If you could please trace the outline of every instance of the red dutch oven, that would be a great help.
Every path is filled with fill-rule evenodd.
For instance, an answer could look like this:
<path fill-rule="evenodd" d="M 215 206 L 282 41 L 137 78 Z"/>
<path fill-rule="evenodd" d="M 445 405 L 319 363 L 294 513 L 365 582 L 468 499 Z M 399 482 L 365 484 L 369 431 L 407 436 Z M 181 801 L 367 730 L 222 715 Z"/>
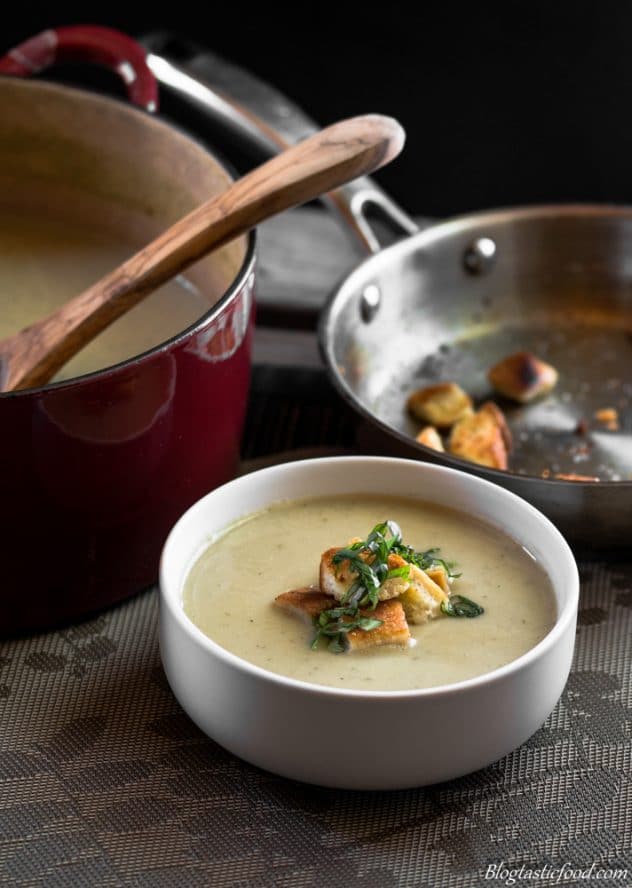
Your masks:
<path fill-rule="evenodd" d="M 254 237 L 234 242 L 190 270 L 187 276 L 209 300 L 209 310 L 192 326 L 152 350 L 103 371 L 40 388 L 0 395 L 0 529 L 3 589 L 0 601 L 0 632 L 7 634 L 57 624 L 122 599 L 155 581 L 160 550 L 170 526 L 191 503 L 235 474 L 249 383 L 254 284 Z M 142 110 L 74 88 L 7 77 L 0 77 L 0 194 L 3 202 L 52 216 L 61 204 L 87 216 L 131 229 L 138 243 L 146 242 L 178 218 L 230 184 L 231 178 L 219 161 L 195 141 L 145 112 L 155 110 L 157 90 L 142 49 L 129 38 L 104 28 L 74 27 L 45 32 L 0 59 L 0 73 L 22 77 L 63 59 L 92 60 L 115 69 L 126 83 L 130 100 Z"/>

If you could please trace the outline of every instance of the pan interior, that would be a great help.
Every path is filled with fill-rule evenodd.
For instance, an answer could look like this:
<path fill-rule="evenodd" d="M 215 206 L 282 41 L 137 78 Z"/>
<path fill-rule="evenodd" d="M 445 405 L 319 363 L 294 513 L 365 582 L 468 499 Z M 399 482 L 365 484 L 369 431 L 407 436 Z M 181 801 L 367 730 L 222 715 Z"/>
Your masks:
<path fill-rule="evenodd" d="M 406 413 L 405 400 L 412 390 L 440 381 L 456 381 L 479 403 L 492 397 L 505 412 L 515 440 L 509 468 L 519 474 L 544 477 L 567 472 L 609 481 L 632 480 L 632 212 L 587 208 L 548 208 L 474 216 L 435 226 L 367 261 L 347 280 L 333 300 L 330 317 L 333 360 L 343 386 L 371 414 L 394 431 L 413 438 L 421 426 Z M 502 357 L 526 349 L 557 367 L 560 379 L 553 393 L 526 406 L 512 404 L 493 392 L 486 378 L 487 370 Z M 496 244 L 495 261 L 480 274 L 471 274 L 463 264 L 466 251 L 483 236 Z M 362 320 L 366 287 L 379 289 L 379 307 L 371 321 Z M 614 408 L 618 414 L 618 429 L 609 428 L 594 415 L 603 408 Z M 370 301 L 378 291 L 369 289 Z"/>

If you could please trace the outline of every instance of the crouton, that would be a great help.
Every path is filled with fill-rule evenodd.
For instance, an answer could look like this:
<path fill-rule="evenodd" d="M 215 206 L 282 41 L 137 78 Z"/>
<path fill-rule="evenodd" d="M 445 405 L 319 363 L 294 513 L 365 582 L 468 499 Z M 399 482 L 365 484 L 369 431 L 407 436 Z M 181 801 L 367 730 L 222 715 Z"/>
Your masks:
<path fill-rule="evenodd" d="M 441 602 L 447 599 L 449 592 L 449 586 L 446 571 L 441 567 L 434 568 L 432 577 L 415 565 L 407 563 L 400 555 L 390 554 L 387 562 L 390 570 L 408 566 L 408 576 L 390 578 L 381 585 L 378 595 L 381 602 L 398 598 L 402 602 L 407 618 L 413 623 L 422 623 L 439 615 Z M 351 569 L 348 560 L 335 566 L 332 561 L 333 557 L 340 549 L 329 549 L 322 555 L 320 571 L 320 588 L 325 595 L 341 602 L 352 583 L 357 579 L 356 573 Z"/>
<path fill-rule="evenodd" d="M 363 609 L 359 611 L 359 615 L 381 621 L 381 625 L 371 630 L 354 629 L 343 635 L 342 639 L 347 651 L 361 650 L 377 646 L 390 645 L 407 646 L 410 639 L 410 632 L 402 604 L 396 599 L 379 602 L 375 610 Z M 318 614 L 335 606 L 336 602 L 331 596 L 325 595 L 316 586 L 311 586 L 288 591 L 276 597 L 274 603 L 293 616 L 297 616 L 311 625 Z"/>
<path fill-rule="evenodd" d="M 407 409 L 419 421 L 428 423 L 439 428 L 449 428 L 462 417 L 472 412 L 472 401 L 465 391 L 455 382 L 445 382 L 419 389 L 412 393 L 407 400 Z"/>
<path fill-rule="evenodd" d="M 427 576 L 434 582 L 449 596 L 450 591 L 450 586 L 447 572 L 441 564 L 426 571 Z"/>
<path fill-rule="evenodd" d="M 314 618 L 319 616 L 321 612 L 335 606 L 336 602 L 331 596 L 323 594 L 318 587 L 311 586 L 295 589 L 281 594 L 274 599 L 274 603 L 285 611 L 301 618 L 307 623 L 312 624 Z"/>
<path fill-rule="evenodd" d="M 455 424 L 451 432 L 448 444 L 449 451 L 455 455 L 484 466 L 506 470 L 508 466 L 508 452 L 511 447 L 511 434 L 501 410 L 492 402 L 486 402 L 476 413 L 465 417 Z"/>
<path fill-rule="evenodd" d="M 324 594 L 333 596 L 337 601 L 341 601 L 357 578 L 356 572 L 352 569 L 349 561 L 345 560 L 337 564 L 333 564 L 333 556 L 341 550 L 337 548 L 332 548 L 322 553 L 319 574 L 319 586 Z M 379 600 L 385 600 L 398 597 L 406 588 L 409 581 L 404 577 L 395 577 L 384 582 L 379 588 Z M 388 555 L 388 569 L 393 569 L 404 566 L 406 563 L 399 555 Z M 369 553 L 365 553 L 361 556 L 365 561 L 370 557 Z"/>
<path fill-rule="evenodd" d="M 347 633 L 344 638 L 345 645 L 349 652 L 386 645 L 408 646 L 411 636 L 404 609 L 400 601 L 396 599 L 380 601 L 374 611 L 361 610 L 362 615 L 383 621 L 382 625 L 374 629 L 367 631 L 355 629 Z"/>
<path fill-rule="evenodd" d="M 481 405 L 478 411 L 479 415 L 485 416 L 492 422 L 496 424 L 500 432 L 507 451 L 511 451 L 513 444 L 512 436 L 503 411 L 492 401 L 487 401 Z"/>
<path fill-rule="evenodd" d="M 527 352 L 519 352 L 506 357 L 488 370 L 488 380 L 497 392 L 519 403 L 527 403 L 539 396 L 549 392 L 556 385 L 558 378 L 557 370 L 551 365 L 541 360 L 531 353 Z"/>
<path fill-rule="evenodd" d="M 607 407 L 598 409 L 594 414 L 595 419 L 607 429 L 611 431 L 617 431 L 619 428 L 619 416 L 617 408 Z"/>
<path fill-rule="evenodd" d="M 416 441 L 434 450 L 443 452 L 444 448 L 442 440 L 437 430 L 434 426 L 426 426 L 416 435 Z"/>
<path fill-rule="evenodd" d="M 408 588 L 400 596 L 399 600 L 403 605 L 407 620 L 413 624 L 421 624 L 440 615 L 442 602 L 448 600 L 448 593 L 425 572 L 415 565 L 411 565 Z"/>
<path fill-rule="evenodd" d="M 323 593 L 331 596 L 338 601 L 342 599 L 350 587 L 357 578 L 356 572 L 352 570 L 350 562 L 346 560 L 338 564 L 334 564 L 333 556 L 340 551 L 340 547 L 334 547 L 322 552 L 319 573 L 319 586 Z"/>

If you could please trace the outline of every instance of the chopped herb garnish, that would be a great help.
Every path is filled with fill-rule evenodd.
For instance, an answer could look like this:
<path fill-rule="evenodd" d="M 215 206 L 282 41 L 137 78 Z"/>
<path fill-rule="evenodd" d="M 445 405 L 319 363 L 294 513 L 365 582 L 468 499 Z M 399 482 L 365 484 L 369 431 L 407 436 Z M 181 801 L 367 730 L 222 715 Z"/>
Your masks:
<path fill-rule="evenodd" d="M 393 521 L 385 521 L 376 525 L 365 540 L 355 542 L 337 551 L 331 560 L 336 567 L 346 562 L 349 570 L 355 574 L 356 578 L 343 597 L 340 606 L 323 611 L 314 621 L 317 630 L 311 644 L 313 650 L 317 648 L 321 638 L 329 638 L 328 647 L 331 652 L 343 652 L 345 635 L 354 630 L 370 631 L 381 626 L 383 621 L 369 617 L 360 612 L 360 608 L 371 611 L 378 606 L 380 588 L 385 581 L 397 578 L 409 578 L 411 564 L 425 571 L 439 567 L 443 569 L 450 580 L 461 576 L 453 571 L 455 564 L 439 557 L 437 547 L 418 552 L 403 542 L 401 528 Z M 457 595 L 442 603 L 441 608 L 446 615 L 458 617 L 474 617 L 483 613 L 483 608 L 467 598 Z M 389 555 L 397 555 L 408 564 L 389 569 L 388 561 Z"/>
<path fill-rule="evenodd" d="M 316 632 L 311 645 L 312 649 L 317 649 L 321 636 L 330 638 L 328 649 L 333 652 L 340 652 L 344 650 L 344 635 L 356 628 L 366 632 L 376 628 L 383 624 L 381 620 L 370 618 L 360 615 L 357 605 L 353 606 L 334 608 L 323 611 L 315 620 Z"/>
<path fill-rule="evenodd" d="M 366 540 L 356 542 L 338 551 L 332 558 L 334 566 L 348 560 L 351 570 L 357 575 L 357 579 L 350 587 L 343 600 L 344 604 L 368 607 L 373 610 L 377 606 L 379 589 L 383 582 L 389 579 L 388 556 L 396 551 L 396 547 L 403 545 L 400 527 L 394 521 L 385 521 L 375 526 Z M 393 576 L 403 576 L 403 574 L 393 574 Z"/>
<path fill-rule="evenodd" d="M 458 595 L 453 595 L 446 601 L 442 602 L 441 607 L 442 611 L 449 616 L 458 617 L 474 618 L 484 613 L 484 608 L 464 596 Z"/>
<path fill-rule="evenodd" d="M 410 574 L 410 565 L 400 567 L 389 570 L 386 574 L 386 580 L 391 579 L 399 577 L 408 578 Z"/>
<path fill-rule="evenodd" d="M 453 579 L 460 577 L 461 573 L 454 573 L 453 569 L 455 566 L 455 562 L 449 562 L 437 556 L 437 554 L 440 550 L 436 547 L 423 551 L 415 551 L 412 547 L 401 544 L 393 549 L 393 553 L 399 555 L 407 561 L 415 565 L 425 571 L 439 567 L 443 568 L 448 578 Z"/>

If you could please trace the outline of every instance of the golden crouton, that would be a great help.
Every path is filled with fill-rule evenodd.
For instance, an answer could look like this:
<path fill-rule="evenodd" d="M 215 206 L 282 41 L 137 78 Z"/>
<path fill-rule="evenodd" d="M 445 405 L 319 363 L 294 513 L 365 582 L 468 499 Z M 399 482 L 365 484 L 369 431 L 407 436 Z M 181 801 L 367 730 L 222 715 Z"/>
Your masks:
<path fill-rule="evenodd" d="M 403 606 L 399 600 L 394 599 L 379 602 L 374 611 L 361 610 L 362 615 L 383 621 L 382 625 L 374 629 L 367 631 L 355 629 L 345 634 L 344 640 L 347 648 L 350 652 L 377 646 L 390 645 L 407 646 L 411 637 Z"/>
<path fill-rule="evenodd" d="M 308 586 L 283 593 L 275 598 L 274 603 L 281 608 L 311 624 L 314 618 L 318 616 L 323 611 L 336 606 L 336 601 L 330 596 L 323 594 L 317 586 Z"/>
<path fill-rule="evenodd" d="M 417 390 L 410 395 L 407 401 L 407 409 L 418 420 L 440 428 L 449 428 L 460 418 L 472 412 L 472 401 L 465 391 L 457 384 L 453 382 L 440 383 Z"/>
<path fill-rule="evenodd" d="M 477 412 L 460 420 L 452 429 L 448 445 L 449 451 L 455 455 L 484 466 L 506 470 L 508 465 L 508 452 L 511 447 L 511 435 L 502 411 L 492 402 L 486 402 Z"/>
<path fill-rule="evenodd" d="M 541 395 L 549 392 L 556 385 L 558 378 L 558 374 L 555 368 L 528 352 L 518 352 L 505 358 L 489 369 L 488 374 L 489 381 L 496 391 L 507 397 L 520 403 L 526 403 Z"/>
<path fill-rule="evenodd" d="M 337 601 L 341 601 L 351 586 L 357 580 L 357 573 L 352 569 L 349 561 L 345 560 L 337 564 L 333 564 L 333 557 L 341 549 L 337 548 L 332 548 L 322 553 L 319 574 L 319 585 L 324 594 L 333 596 Z M 408 580 L 404 577 L 396 577 L 385 581 L 379 588 L 379 600 L 385 600 L 399 596 L 407 588 Z M 407 563 L 399 556 L 391 554 L 387 561 L 390 570 L 403 566 Z M 363 553 L 360 557 L 365 561 L 371 557 L 369 553 Z"/>
<path fill-rule="evenodd" d="M 450 586 L 447 573 L 445 569 L 441 564 L 426 571 L 427 576 L 434 582 L 449 596 L 450 591 Z"/>
<path fill-rule="evenodd" d="M 605 428 L 611 431 L 617 431 L 619 428 L 619 414 L 617 408 L 608 407 L 604 408 L 601 408 L 595 411 L 594 416 L 599 423 L 603 424 Z"/>
<path fill-rule="evenodd" d="M 418 434 L 416 437 L 416 441 L 432 449 L 443 452 L 444 448 L 442 440 L 437 430 L 434 426 L 425 426 Z"/>
<path fill-rule="evenodd" d="M 370 630 L 355 629 L 343 635 L 343 642 L 348 651 L 360 650 L 376 646 L 391 645 L 406 646 L 410 639 L 410 632 L 402 604 L 397 600 L 391 599 L 386 601 L 379 602 L 375 610 L 363 609 L 359 611 L 360 616 L 380 620 L 382 625 Z M 331 596 L 325 595 L 316 587 L 310 586 L 283 593 L 275 598 L 275 604 L 287 612 L 301 618 L 310 624 L 323 611 L 336 606 L 337 602 Z"/>
<path fill-rule="evenodd" d="M 503 411 L 492 401 L 486 401 L 478 410 L 478 415 L 486 416 L 489 420 L 497 425 L 499 429 L 507 451 L 511 451 L 513 444 L 512 436 Z"/>
<path fill-rule="evenodd" d="M 417 624 L 425 623 L 429 619 L 433 619 L 440 615 L 442 602 L 447 600 L 448 594 L 428 574 L 415 565 L 411 565 L 411 569 L 408 588 L 399 598 L 403 606 L 407 618 L 410 623 Z"/>

